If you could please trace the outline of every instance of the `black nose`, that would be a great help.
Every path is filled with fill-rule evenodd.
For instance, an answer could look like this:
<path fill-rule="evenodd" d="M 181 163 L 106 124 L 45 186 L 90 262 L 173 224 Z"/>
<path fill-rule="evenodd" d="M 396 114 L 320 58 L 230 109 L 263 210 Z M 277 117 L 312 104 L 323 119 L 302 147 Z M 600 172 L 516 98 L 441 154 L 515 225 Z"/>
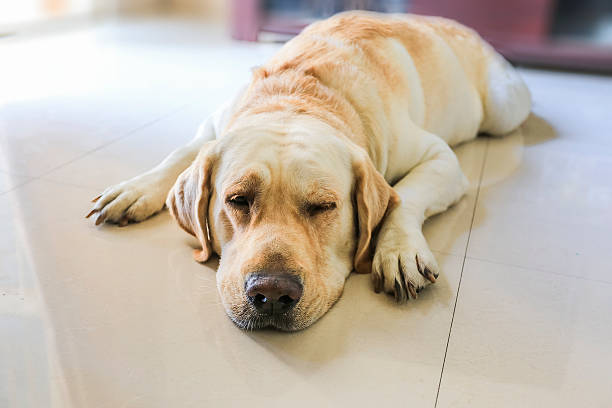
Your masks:
<path fill-rule="evenodd" d="M 284 313 L 293 308 L 298 302 L 301 297 L 303 290 L 303 286 L 297 276 L 282 274 L 258 274 L 256 275 L 251 275 L 247 280 L 245 288 L 247 297 L 250 303 L 261 313 L 269 315 L 276 315 Z"/>

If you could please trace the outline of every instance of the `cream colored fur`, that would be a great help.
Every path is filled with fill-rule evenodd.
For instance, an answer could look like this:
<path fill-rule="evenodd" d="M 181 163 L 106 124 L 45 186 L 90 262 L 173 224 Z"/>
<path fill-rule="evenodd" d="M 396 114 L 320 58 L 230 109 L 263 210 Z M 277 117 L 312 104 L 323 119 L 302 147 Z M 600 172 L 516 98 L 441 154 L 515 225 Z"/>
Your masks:
<path fill-rule="evenodd" d="M 375 289 L 393 294 L 399 300 L 407 300 L 438 277 L 439 269 L 421 230 L 424 220 L 458 202 L 468 186 L 451 146 L 475 138 L 480 131 L 500 136 L 518 127 L 530 113 L 530 94 L 515 70 L 474 32 L 450 20 L 402 15 L 385 16 L 369 13 L 346 13 L 309 26 L 254 75 L 253 82 L 203 124 L 192 142 L 177 150 L 151 171 L 106 190 L 93 206 L 99 221 L 120 222 L 141 221 L 161 210 L 169 190 L 168 205 L 182 227 L 199 238 L 204 248 L 196 253 L 196 259 L 204 262 L 213 251 L 222 256 L 218 279 L 222 301 L 233 320 L 242 327 L 256 327 L 243 293 L 244 279 L 252 268 L 267 268 L 282 254 L 283 264 L 298 272 L 305 285 L 305 295 L 291 323 L 267 321 L 266 324 L 289 330 L 304 328 L 324 314 L 340 295 L 345 280 L 352 269 L 372 273 Z M 245 183 L 245 177 L 254 177 L 265 192 L 257 208 L 270 208 L 257 220 L 242 220 L 228 208 L 225 195 Z M 337 208 L 325 216 L 325 223 L 299 215 L 300 201 L 333 200 Z M 376 170 L 394 188 L 388 192 L 376 179 Z M 360 197 L 374 202 L 358 202 Z"/>

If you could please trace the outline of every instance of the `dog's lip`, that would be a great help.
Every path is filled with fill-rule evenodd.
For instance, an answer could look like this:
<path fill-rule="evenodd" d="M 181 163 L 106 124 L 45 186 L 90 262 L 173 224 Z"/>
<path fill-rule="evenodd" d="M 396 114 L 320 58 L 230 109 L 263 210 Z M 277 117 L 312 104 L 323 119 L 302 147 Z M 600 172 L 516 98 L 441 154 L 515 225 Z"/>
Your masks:
<path fill-rule="evenodd" d="M 247 330 L 274 329 L 285 331 L 292 331 L 299 330 L 300 326 L 294 318 L 292 313 L 272 316 L 262 314 L 255 312 L 248 317 L 240 319 L 230 316 L 235 324 L 242 329 Z"/>

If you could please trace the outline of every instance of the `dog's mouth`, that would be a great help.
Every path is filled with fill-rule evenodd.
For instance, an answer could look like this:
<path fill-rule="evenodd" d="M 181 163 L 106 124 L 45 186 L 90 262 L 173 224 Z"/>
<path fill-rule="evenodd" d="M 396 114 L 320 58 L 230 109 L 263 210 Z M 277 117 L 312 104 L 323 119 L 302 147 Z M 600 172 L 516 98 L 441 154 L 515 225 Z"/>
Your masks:
<path fill-rule="evenodd" d="M 293 313 L 289 313 L 273 315 L 268 315 L 255 312 L 240 318 L 230 315 L 231 320 L 240 328 L 244 330 L 250 331 L 262 329 L 273 329 L 283 331 L 297 331 L 305 327 L 297 321 Z"/>
<path fill-rule="evenodd" d="M 295 308 L 282 313 L 271 313 L 261 312 L 247 303 L 240 303 L 242 304 L 226 307 L 226 313 L 236 326 L 243 330 L 250 331 L 265 329 L 270 329 L 289 332 L 301 330 L 309 326 L 311 321 L 302 318 L 303 313 L 303 305 L 299 305 Z"/>

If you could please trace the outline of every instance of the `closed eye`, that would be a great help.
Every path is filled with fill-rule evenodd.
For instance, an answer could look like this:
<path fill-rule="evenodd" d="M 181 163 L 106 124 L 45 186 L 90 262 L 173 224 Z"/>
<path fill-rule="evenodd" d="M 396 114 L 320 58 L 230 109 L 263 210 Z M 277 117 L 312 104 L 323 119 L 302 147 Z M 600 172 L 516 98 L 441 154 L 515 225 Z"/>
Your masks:
<path fill-rule="evenodd" d="M 245 196 L 241 195 L 234 195 L 227 198 L 226 202 L 230 205 L 238 209 L 246 210 L 250 207 L 250 203 L 249 199 Z"/>
<path fill-rule="evenodd" d="M 337 208 L 336 202 L 327 202 L 325 203 L 308 203 L 305 208 L 305 212 L 310 216 L 315 216 L 323 213 L 328 212 Z"/>

